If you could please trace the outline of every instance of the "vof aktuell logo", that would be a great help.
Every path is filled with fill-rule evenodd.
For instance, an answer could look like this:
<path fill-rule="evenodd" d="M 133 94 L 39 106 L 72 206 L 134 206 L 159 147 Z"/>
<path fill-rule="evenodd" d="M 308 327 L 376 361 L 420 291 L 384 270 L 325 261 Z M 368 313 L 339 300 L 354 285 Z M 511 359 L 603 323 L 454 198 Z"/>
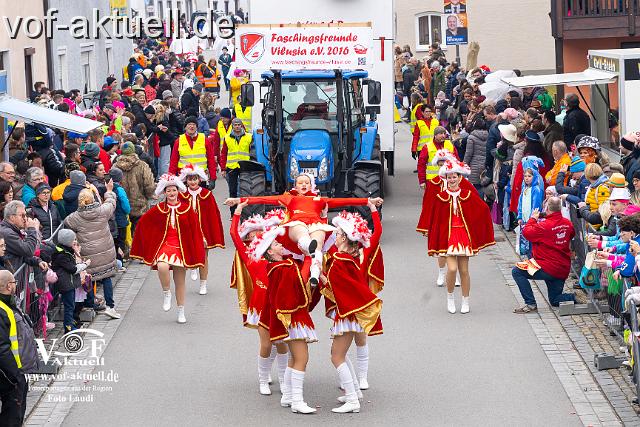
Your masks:
<path fill-rule="evenodd" d="M 48 347 L 40 337 L 36 339 L 37 347 L 40 357 L 45 364 L 51 364 L 61 366 L 104 366 L 104 359 L 100 356 L 106 344 L 104 337 L 104 333 L 93 329 L 77 329 L 64 334 L 62 337 L 52 340 Z M 56 344 L 61 341 L 61 345 L 56 350 Z"/>

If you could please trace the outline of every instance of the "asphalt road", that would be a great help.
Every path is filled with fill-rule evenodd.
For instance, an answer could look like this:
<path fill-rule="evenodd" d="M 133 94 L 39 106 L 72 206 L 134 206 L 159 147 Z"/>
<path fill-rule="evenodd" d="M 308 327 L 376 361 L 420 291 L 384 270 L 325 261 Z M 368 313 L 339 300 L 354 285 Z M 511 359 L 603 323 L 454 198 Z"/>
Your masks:
<path fill-rule="evenodd" d="M 161 288 L 155 272 L 150 274 L 104 355 L 105 370 L 113 369 L 121 377 L 111 392 L 96 393 L 93 403 L 76 403 L 64 423 L 69 426 L 204 425 L 315 425 L 346 422 L 356 425 L 527 425 L 565 426 L 581 424 L 566 394 L 526 320 L 510 313 L 516 301 L 487 252 L 471 260 L 472 287 L 470 315 L 448 314 L 446 310 L 446 291 L 434 285 L 437 272 L 434 260 L 426 257 L 426 240 L 415 232 L 421 197 L 408 148 L 406 124 L 398 135 L 396 177 L 388 177 L 382 246 L 386 263 L 386 288 L 382 291 L 384 335 L 370 338 L 370 390 L 365 392 L 361 414 L 335 415 L 329 410 L 336 406 L 337 376 L 330 362 L 329 322 L 320 310 L 313 313 L 320 341 L 311 345 L 304 395 L 308 404 L 319 406 L 319 413 L 309 416 L 295 415 L 280 406 L 277 382 L 272 387 L 274 394 L 269 397 L 258 395 L 257 364 L 258 337 L 256 332 L 242 327 L 234 290 L 229 289 L 229 273 L 233 251 L 229 248 L 212 252 L 208 295 L 199 297 L 197 284 L 191 281 L 186 306 L 187 325 L 177 325 L 175 307 L 170 313 L 163 313 Z M 219 204 L 227 194 L 222 180 L 215 192 Z M 228 210 L 222 207 L 224 221 L 228 220 Z"/>

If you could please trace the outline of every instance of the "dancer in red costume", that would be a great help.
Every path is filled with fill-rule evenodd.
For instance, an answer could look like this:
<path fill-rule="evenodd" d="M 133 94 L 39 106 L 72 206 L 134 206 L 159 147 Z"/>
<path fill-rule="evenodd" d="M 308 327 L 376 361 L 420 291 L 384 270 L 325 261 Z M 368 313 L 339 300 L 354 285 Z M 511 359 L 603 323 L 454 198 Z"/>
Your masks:
<path fill-rule="evenodd" d="M 243 208 L 247 205 L 246 201 L 237 205 L 232 221 L 230 233 L 240 259 L 247 269 L 253 285 L 248 306 L 248 310 L 244 326 L 258 329 L 260 344 L 258 361 L 259 389 L 261 395 L 272 395 L 269 385 L 271 368 L 273 363 L 272 355 L 274 346 L 270 339 L 268 326 L 260 323 L 259 319 L 264 307 L 269 282 L 267 274 L 268 262 L 265 258 L 255 261 L 249 258 L 247 247 L 243 241 L 239 229 L 239 223 Z M 276 361 L 279 381 L 281 392 L 284 393 L 284 376 L 288 361 L 288 350 L 286 344 L 278 341 L 275 345 L 277 352 L 274 356 Z M 243 235 L 251 236 L 251 241 L 259 231 L 246 231 L 265 226 L 265 219 L 261 217 L 247 219 L 246 224 L 243 228 Z"/>
<path fill-rule="evenodd" d="M 284 258 L 284 246 L 276 239 L 287 231 L 282 227 L 276 227 L 259 234 L 250 245 L 249 252 L 255 261 L 263 257 L 269 262 L 267 272 L 268 282 L 267 297 L 259 322 L 269 329 L 270 338 L 272 342 L 285 341 L 291 354 L 284 378 L 284 390 L 281 400 L 281 407 L 291 407 L 291 412 L 307 414 L 314 413 L 316 409 L 308 406 L 303 400 L 303 386 L 306 367 L 308 360 L 308 343 L 317 341 L 314 324 L 307 310 L 311 299 L 311 290 L 308 285 L 309 271 L 309 257 L 304 265 L 290 258 Z"/>
<path fill-rule="evenodd" d="M 187 268 L 198 268 L 204 266 L 205 256 L 204 239 L 197 214 L 188 202 L 180 201 L 179 192 L 186 190 L 185 185 L 175 176 L 166 174 L 161 176 L 155 192 L 157 196 L 164 193 L 166 200 L 153 207 L 142 216 L 137 224 L 130 253 L 132 258 L 140 259 L 157 270 L 164 294 L 163 311 L 169 311 L 171 307 L 170 272 L 173 271 L 173 279 L 175 284 L 176 300 L 178 308 L 178 323 L 185 323 L 186 319 L 184 310 L 185 292 L 185 277 Z"/>
<path fill-rule="evenodd" d="M 311 283 L 317 286 L 322 264 L 322 250 L 327 234 L 335 230 L 321 216 L 326 207 L 330 208 L 352 206 L 362 206 L 368 204 L 368 199 L 362 198 L 327 198 L 318 196 L 313 177 L 302 173 L 296 178 L 294 189 L 280 196 L 247 197 L 249 204 L 271 204 L 278 203 L 287 208 L 288 219 L 281 225 L 288 229 L 287 238 L 305 254 L 313 258 L 311 269 Z M 231 206 L 236 205 L 240 202 L 241 198 L 229 198 L 224 203 Z M 377 198 L 373 201 L 378 205 L 382 203 L 382 199 Z M 292 253 L 293 246 L 285 244 Z"/>
<path fill-rule="evenodd" d="M 333 340 L 331 354 L 332 362 L 337 369 L 341 385 L 346 394 L 338 399 L 345 404 L 331 411 L 338 413 L 360 412 L 359 398 L 363 397 L 359 389 L 357 376 L 348 360 L 347 353 L 355 334 L 374 335 L 383 333 L 380 318 L 382 302 L 369 288 L 368 274 L 361 260 L 370 258 L 367 253 L 377 246 L 367 225 L 367 221 L 358 214 L 348 213 L 344 211 L 332 220 L 333 225 L 337 228 L 335 248 L 331 253 L 326 266 L 326 276 L 320 276 L 323 283 L 322 293 L 331 306 L 328 315 L 333 321 L 332 334 Z M 381 233 L 381 225 L 377 209 L 373 203 L 369 203 L 376 230 L 376 240 L 378 240 Z M 362 247 L 364 254 L 360 253 Z"/>
<path fill-rule="evenodd" d="M 428 227 L 433 210 L 434 204 L 433 200 L 437 193 L 445 188 L 445 182 L 438 174 L 433 178 L 424 182 L 420 182 L 420 188 L 424 191 L 422 203 L 422 209 L 416 231 L 422 234 L 426 237 L 428 236 Z M 442 167 L 446 160 L 457 160 L 456 154 L 444 149 L 437 151 L 431 165 Z M 438 269 L 438 276 L 435 284 L 440 287 L 444 286 L 446 273 L 446 261 L 444 257 L 437 257 Z M 474 189 L 473 185 L 466 180 L 461 182 L 461 187 L 467 189 Z M 460 282 L 458 277 L 456 277 L 455 286 L 460 287 Z"/>
<path fill-rule="evenodd" d="M 204 236 L 205 250 L 205 261 L 204 266 L 199 268 L 200 284 L 199 295 L 207 295 L 208 261 L 208 250 L 214 248 L 224 248 L 224 233 L 219 210 L 212 192 L 205 188 L 201 187 L 201 182 L 207 182 L 208 178 L 205 170 L 196 165 L 188 164 L 181 169 L 180 180 L 186 183 L 187 187 L 186 191 L 180 193 L 180 198 L 184 201 L 191 204 L 192 208 L 198 215 L 202 231 Z M 192 270 L 192 279 L 197 280 L 196 270 Z"/>
<path fill-rule="evenodd" d="M 468 266 L 470 256 L 474 256 L 482 249 L 495 243 L 492 223 L 488 206 L 479 196 L 475 189 L 465 189 L 461 183 L 470 172 L 469 166 L 456 160 L 446 160 L 438 175 L 446 180 L 446 186 L 436 194 L 433 199 L 434 209 L 429 223 L 428 254 L 435 256 L 446 257 L 447 269 L 446 281 L 448 294 L 447 299 L 448 311 L 453 314 L 456 310 L 454 295 L 454 282 L 456 273 L 460 273 L 462 288 L 462 298 L 461 313 L 469 313 L 470 278 Z"/>

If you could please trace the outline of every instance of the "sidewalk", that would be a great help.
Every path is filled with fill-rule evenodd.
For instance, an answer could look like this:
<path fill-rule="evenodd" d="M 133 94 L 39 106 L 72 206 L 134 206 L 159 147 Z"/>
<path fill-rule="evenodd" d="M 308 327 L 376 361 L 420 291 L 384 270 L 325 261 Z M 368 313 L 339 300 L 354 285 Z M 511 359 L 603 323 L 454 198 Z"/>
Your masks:
<path fill-rule="evenodd" d="M 578 399 L 586 405 L 591 404 L 599 421 L 605 421 L 600 415 L 608 412 L 607 406 L 611 408 L 624 425 L 640 425 L 640 406 L 634 403 L 635 395 L 635 386 L 630 376 L 631 370 L 625 366 L 615 369 L 598 371 L 594 364 L 594 355 L 605 352 L 618 357 L 625 357 L 624 352 L 620 351 L 621 343 L 615 335 L 612 337 L 599 314 L 561 316 L 548 303 L 545 283 L 538 281 L 534 287 L 537 301 L 546 301 L 545 306 L 538 304 L 539 312 L 526 315 L 535 331 L 551 323 L 559 323 L 568 336 L 570 341 L 559 345 L 549 336 L 540 342 L 550 359 L 573 353 L 579 355 L 579 360 L 574 356 L 569 356 L 567 368 L 557 374 L 577 377 L 581 390 L 575 388 L 571 389 Z M 509 251 L 512 259 L 518 257 L 515 253 L 515 234 L 506 232 L 500 227 L 494 227 L 498 230 L 495 235 L 502 237 L 502 242 L 498 244 L 505 257 L 503 273 L 511 285 L 517 300 L 521 300 L 519 291 L 511 277 L 511 269 L 514 263 L 509 261 Z M 589 414 L 588 408 L 575 404 L 578 414 L 582 410 Z M 607 398 L 606 406 L 596 397 L 602 394 Z M 564 288 L 571 287 L 575 279 L 569 278 Z M 579 369 L 580 365 L 585 365 L 589 370 Z M 597 421 L 589 416 L 588 421 Z M 591 377 L 594 384 L 586 378 Z M 570 393 L 571 401 L 575 400 Z"/>

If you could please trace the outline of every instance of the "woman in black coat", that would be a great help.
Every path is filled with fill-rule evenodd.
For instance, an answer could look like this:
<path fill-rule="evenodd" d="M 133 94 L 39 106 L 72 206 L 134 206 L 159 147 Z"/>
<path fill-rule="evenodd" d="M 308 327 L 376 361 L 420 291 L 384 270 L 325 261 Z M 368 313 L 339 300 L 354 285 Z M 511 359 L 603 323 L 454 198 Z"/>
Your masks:
<path fill-rule="evenodd" d="M 30 214 L 40 222 L 43 240 L 48 240 L 61 223 L 62 219 L 57 207 L 51 200 L 51 187 L 46 183 L 41 183 L 36 188 L 36 197 L 31 200 L 28 207 Z"/>

